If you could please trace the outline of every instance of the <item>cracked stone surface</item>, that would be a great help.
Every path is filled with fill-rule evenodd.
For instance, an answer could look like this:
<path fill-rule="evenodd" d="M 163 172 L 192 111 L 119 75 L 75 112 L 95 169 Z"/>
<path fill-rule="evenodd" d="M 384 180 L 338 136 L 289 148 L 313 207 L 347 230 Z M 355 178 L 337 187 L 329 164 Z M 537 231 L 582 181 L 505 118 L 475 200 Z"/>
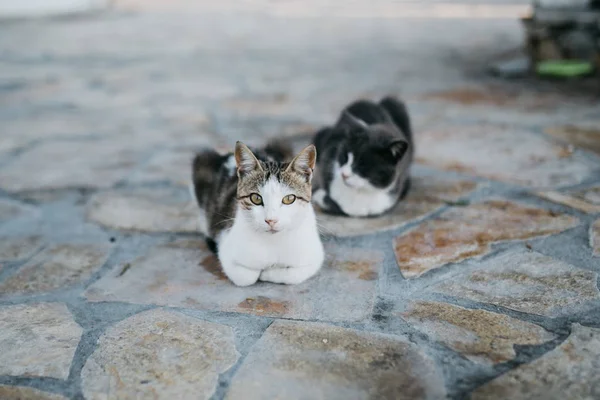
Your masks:
<path fill-rule="evenodd" d="M 186 187 L 191 183 L 191 163 L 195 154 L 193 151 L 185 150 L 169 150 L 160 153 L 151 158 L 149 162 L 138 172 L 133 174 L 128 180 L 135 184 L 140 184 L 156 182 L 162 182 L 166 181 L 178 185 Z"/>
<path fill-rule="evenodd" d="M 61 379 L 67 379 L 71 363 L 83 331 L 79 325 L 74 321 L 72 315 L 64 304 L 56 303 L 38 303 L 23 305 L 12 305 L 0 307 L 0 368 L 0 375 L 5 375 L 37 377 L 47 377 Z"/>
<path fill-rule="evenodd" d="M 227 399 L 248 399 L 285 398 L 291 399 L 312 398 L 335 399 L 362 398 L 412 399 L 444 398 L 445 392 L 442 379 L 429 358 L 407 340 L 383 335 L 366 333 L 322 324 L 279 321 L 272 324 L 244 361 L 228 392 Z M 277 383 L 268 385 L 258 383 L 262 381 Z"/>
<path fill-rule="evenodd" d="M 378 2 L 258 1 L 113 0 L 108 11 L 64 18 L 0 20 L 0 399 L 93 399 L 382 398 L 468 399 L 475 390 L 511 374 L 527 376 L 522 370 L 558 350 L 574 322 L 598 329 L 600 320 L 598 236 L 600 169 L 598 126 L 600 82 L 596 79 L 543 82 L 535 78 L 501 80 L 486 73 L 488 66 L 523 46 L 519 17 L 530 9 L 530 0 Z M 358 98 L 377 100 L 390 93 L 406 101 L 417 146 L 411 194 L 386 217 L 362 219 L 340 218 L 318 214 L 328 260 L 318 275 L 298 287 L 263 283 L 243 289 L 230 284 L 197 229 L 198 211 L 187 189 L 192 155 L 203 146 L 229 152 L 238 140 L 257 147 L 273 137 L 287 141 L 297 152 L 309 143 L 315 131 L 334 122 L 344 106 Z M 555 365 L 575 377 L 577 365 L 591 365 L 593 352 L 580 351 L 575 360 L 559 359 Z M 553 379 L 552 371 L 540 370 L 536 380 Z M 557 392 L 564 400 L 576 397 L 579 392 Z"/>
<path fill-rule="evenodd" d="M 323 233 L 342 237 L 357 236 L 397 228 L 410 222 L 424 217 L 439 209 L 448 203 L 456 202 L 476 188 L 475 182 L 453 180 L 440 180 L 435 178 L 418 176 L 413 179 L 410 194 L 389 213 L 381 217 L 369 218 L 350 218 L 330 215 L 320 212 L 317 215 L 320 227 Z"/>
<path fill-rule="evenodd" d="M 600 381 L 596 378 L 600 373 L 600 366 L 597 361 L 600 357 L 600 329 L 573 324 L 570 336 L 558 347 L 540 358 L 506 373 L 477 389 L 473 392 L 472 399 L 476 400 L 501 399 L 549 399 L 553 400 L 566 399 L 592 399 L 600 397 Z"/>
<path fill-rule="evenodd" d="M 135 153 L 131 149 L 118 146 L 116 141 L 59 141 L 40 144 L 24 153 L 17 160 L 0 170 L 0 188 L 10 192 L 17 192 L 31 190 L 54 189 L 79 187 L 88 188 L 108 188 L 124 178 L 136 163 Z"/>
<path fill-rule="evenodd" d="M 574 146 L 600 154 L 600 129 L 598 128 L 600 121 L 598 120 L 584 120 L 582 121 L 572 122 L 568 125 L 545 128 L 544 132 L 552 137 L 571 144 Z"/>
<path fill-rule="evenodd" d="M 226 326 L 196 319 L 177 312 L 157 309 L 140 313 L 124 320 L 107 330 L 98 340 L 98 347 L 86 362 L 82 372 L 82 383 L 84 396 L 89 400 L 157 397 L 164 398 L 186 398 L 209 399 L 217 385 L 218 375 L 229 369 L 236 361 L 238 357 L 231 328 Z"/>
<path fill-rule="evenodd" d="M 41 391 L 33 388 L 21 386 L 12 386 L 0 385 L 0 397 L 4 400 L 67 400 L 67 397 L 57 394 L 46 392 Z"/>
<path fill-rule="evenodd" d="M 11 219 L 30 214 L 30 215 L 34 213 L 35 208 L 15 201 L 0 199 L 0 223 L 7 221 Z"/>
<path fill-rule="evenodd" d="M 42 247 L 42 239 L 38 236 L 31 236 L 29 237 L 0 237 L 0 261 L 16 261 L 27 258 L 32 255 Z M 0 268 L 1 270 L 1 263 Z"/>
<path fill-rule="evenodd" d="M 100 193 L 92 198 L 87 206 L 87 215 L 88 219 L 109 228 L 129 231 L 152 232 L 197 232 L 198 207 L 192 201 L 187 191 L 182 194 L 170 189 L 152 189 L 142 188 L 128 191 L 112 191 Z"/>
<path fill-rule="evenodd" d="M 432 128 L 416 136 L 417 144 L 417 160 L 424 164 L 440 168 L 530 187 L 555 187 L 578 184 L 591 175 L 594 170 L 594 165 L 575 155 L 565 145 L 553 142 L 527 131 L 485 124 L 472 126 L 466 125 L 458 129 L 445 127 Z"/>
<path fill-rule="evenodd" d="M 407 310 L 401 313 L 401 317 L 434 339 L 443 343 L 473 361 L 491 364 L 509 361 L 515 357 L 514 345 L 539 345 L 556 337 L 539 326 L 504 315 L 477 309 L 469 309 L 444 303 L 425 301 L 417 301 L 410 304 Z"/>
<path fill-rule="evenodd" d="M 52 246 L 44 250 L 33 258 L 7 279 L 0 284 L 0 296 L 19 294 L 42 293 L 48 292 L 69 287 L 78 283 L 83 283 L 104 264 L 109 254 L 110 249 L 109 245 L 67 244 Z"/>
<path fill-rule="evenodd" d="M 315 277 L 300 285 L 289 286 L 267 283 L 259 283 L 253 286 L 244 288 L 235 287 L 224 274 L 216 257 L 206 249 L 202 241 L 179 241 L 151 250 L 148 254 L 130 262 L 127 269 L 119 265 L 87 290 L 86 297 L 91 301 L 121 301 L 139 304 L 155 304 L 211 310 L 246 313 L 263 316 L 303 319 L 334 320 L 338 321 L 363 319 L 368 315 L 373 305 L 377 280 L 383 258 L 382 253 L 375 251 L 361 251 L 351 248 L 327 247 L 328 256 L 323 268 Z M 165 265 L 173 265 L 170 270 L 165 269 Z"/>
<path fill-rule="evenodd" d="M 404 278 L 414 278 L 448 263 L 461 261 L 470 258 L 484 255 L 490 251 L 490 247 L 494 242 L 524 239 L 557 233 L 577 225 L 578 220 L 570 216 L 513 202 L 494 200 L 459 208 L 450 209 L 434 219 L 427 221 L 416 228 L 396 238 L 394 242 L 397 261 Z"/>
<path fill-rule="evenodd" d="M 592 247 L 593 255 L 599 257 L 600 257 L 600 219 L 598 219 L 591 225 L 589 234 L 590 236 L 590 246 Z"/>
<path fill-rule="evenodd" d="M 517 311 L 551 317 L 565 315 L 587 302 L 600 300 L 600 293 L 597 286 L 598 273 L 581 269 L 535 252 L 514 250 L 483 262 L 480 269 L 455 276 L 428 289 L 432 291 L 458 297 L 504 307 Z"/>
<path fill-rule="evenodd" d="M 593 187 L 575 191 L 559 192 L 554 191 L 542 192 L 537 193 L 538 196 L 550 201 L 567 206 L 586 213 L 591 214 L 600 213 L 600 186 Z"/>

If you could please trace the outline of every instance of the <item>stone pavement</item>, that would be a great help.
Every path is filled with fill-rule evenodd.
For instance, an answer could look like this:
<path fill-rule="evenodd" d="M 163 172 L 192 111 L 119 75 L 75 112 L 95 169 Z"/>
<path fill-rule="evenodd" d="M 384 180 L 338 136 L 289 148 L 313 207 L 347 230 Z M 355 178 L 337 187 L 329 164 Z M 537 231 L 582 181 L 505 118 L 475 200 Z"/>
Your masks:
<path fill-rule="evenodd" d="M 516 18 L 525 1 L 491 0 L 485 4 L 445 2 L 233 1 L 209 2 L 118 0 L 114 10 L 102 14 L 43 20 L 0 22 L 0 400 L 10 399 L 464 399 L 600 399 L 600 290 L 600 101 L 592 95 L 598 83 L 504 82 L 485 76 L 485 63 L 520 46 L 521 31 Z M 320 275 L 294 287 L 262 283 L 245 289 L 230 284 L 196 232 L 195 208 L 186 189 L 191 154 L 203 146 L 231 147 L 237 138 L 258 145 L 268 137 L 284 135 L 300 147 L 314 128 L 331 121 L 345 103 L 357 97 L 376 97 L 391 92 L 405 97 L 413 117 L 418 148 L 414 191 L 390 216 L 365 220 L 318 216 L 329 257 Z"/>

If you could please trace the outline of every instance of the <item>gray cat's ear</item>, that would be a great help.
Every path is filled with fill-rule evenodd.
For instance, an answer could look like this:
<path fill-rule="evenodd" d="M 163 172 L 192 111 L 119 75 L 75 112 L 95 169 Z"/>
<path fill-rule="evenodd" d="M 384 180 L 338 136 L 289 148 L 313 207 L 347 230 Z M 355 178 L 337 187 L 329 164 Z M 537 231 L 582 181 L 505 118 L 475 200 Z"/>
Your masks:
<path fill-rule="evenodd" d="M 235 148 L 235 158 L 237 167 L 238 175 L 246 174 L 255 170 L 260 170 L 262 169 L 258 160 L 252 152 L 246 145 L 237 140 Z"/>
<path fill-rule="evenodd" d="M 403 140 L 399 140 L 392 142 L 389 147 L 389 150 L 393 158 L 398 161 L 398 160 L 403 159 L 402 158 L 408 149 L 408 142 L 407 142 Z"/>
<path fill-rule="evenodd" d="M 359 128 L 363 129 L 369 126 L 362 120 L 356 117 L 346 110 L 344 110 L 338 122 L 338 126 L 350 128 Z"/>
<path fill-rule="evenodd" d="M 289 165 L 286 170 L 291 171 L 302 174 L 306 177 L 308 183 L 312 178 L 312 174 L 315 167 L 316 161 L 316 150 L 315 146 L 311 144 L 302 150 L 292 161 Z"/>

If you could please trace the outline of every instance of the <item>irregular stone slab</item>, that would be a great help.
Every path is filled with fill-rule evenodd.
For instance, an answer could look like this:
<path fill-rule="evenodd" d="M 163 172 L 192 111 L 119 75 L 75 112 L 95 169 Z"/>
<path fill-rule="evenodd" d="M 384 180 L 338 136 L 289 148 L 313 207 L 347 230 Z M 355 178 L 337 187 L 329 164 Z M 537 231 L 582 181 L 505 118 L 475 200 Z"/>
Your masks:
<path fill-rule="evenodd" d="M 13 305 L 0 307 L 0 375 L 48 377 L 66 380 L 68 378 L 70 366 L 83 330 L 73 319 L 69 311 L 65 305 L 60 303 L 37 303 L 39 304 Z"/>
<path fill-rule="evenodd" d="M 582 158 L 572 155 L 567 147 L 529 132 L 514 128 L 510 129 L 492 125 L 481 124 L 461 126 L 448 125 L 423 131 L 417 137 L 417 161 L 438 168 L 470 174 L 529 187 L 543 188 L 578 184 L 591 175 L 596 166 Z"/>
<path fill-rule="evenodd" d="M 600 186 L 577 191 L 558 192 L 554 191 L 540 192 L 537 193 L 538 196 L 555 203 L 562 204 L 589 214 L 600 213 Z"/>
<path fill-rule="evenodd" d="M 33 214 L 36 208 L 29 206 L 25 205 L 17 202 L 3 199 L 0 199 L 0 223 L 11 219 L 20 217 L 27 214 Z"/>
<path fill-rule="evenodd" d="M 146 255 L 129 263 L 129 268 L 120 265 L 91 286 L 84 295 L 91 301 L 120 301 L 139 304 L 154 304 L 212 310 L 247 313 L 256 315 L 297 319 L 309 319 L 343 321 L 355 321 L 367 318 L 372 310 L 378 275 L 383 258 L 382 254 L 376 251 L 328 246 L 326 250 L 328 257 L 322 270 L 313 278 L 302 284 L 290 286 L 267 283 L 259 283 L 250 287 L 240 288 L 233 285 L 223 273 L 216 257 L 202 246 L 193 247 L 187 240 L 155 248 Z"/>
<path fill-rule="evenodd" d="M 29 237 L 0 237 L 0 261 L 16 261 L 27 258 L 34 254 L 42 245 L 42 239 L 38 236 L 31 236 Z"/>
<path fill-rule="evenodd" d="M 417 277 L 426 272 L 452 262 L 457 262 L 470 258 L 483 255 L 489 252 L 491 244 L 501 241 L 524 239 L 557 233 L 576 226 L 579 219 L 566 215 L 507 201 L 494 200 L 465 207 L 450 209 L 434 219 L 427 221 L 416 228 L 396 238 L 395 243 L 396 259 L 404 277 L 408 279 Z"/>
<path fill-rule="evenodd" d="M 434 339 L 443 343 L 473 361 L 491 364 L 509 361 L 516 356 L 514 345 L 539 345 L 556 337 L 537 325 L 515 319 L 505 315 L 490 312 L 483 310 L 469 309 L 449 304 L 425 301 L 412 302 L 406 311 L 401 314 L 403 318 Z"/>
<path fill-rule="evenodd" d="M 483 89 L 472 87 L 464 87 L 438 92 L 430 93 L 421 97 L 425 100 L 436 100 L 468 106 L 479 106 L 484 105 L 498 107 L 507 107 L 516 108 L 527 111 L 543 110 L 550 111 L 561 104 L 562 98 L 556 94 L 550 93 L 536 93 L 514 90 L 509 90 L 505 87 L 493 86 L 489 86 Z"/>
<path fill-rule="evenodd" d="M 420 350 L 408 341 L 392 336 L 362 332 L 323 324 L 285 321 L 274 321 L 259 341 L 255 344 L 231 383 L 226 399 L 328 399 L 335 400 L 376 398 L 387 399 L 445 399 L 445 391 L 442 377 L 435 369 L 433 362 Z"/>
<path fill-rule="evenodd" d="M 598 219 L 591 225 L 590 230 L 590 246 L 592 247 L 593 255 L 596 256 L 600 256 L 600 219 Z"/>
<path fill-rule="evenodd" d="M 478 400 L 509 399 L 513 400 L 546 399 L 551 400 L 574 399 L 597 399 L 600 395 L 600 365 L 598 361 L 600 357 L 600 329 L 585 327 L 574 323 L 570 336 L 559 346 L 553 350 L 528 364 L 524 364 L 504 374 L 475 390 L 472 394 L 471 399 Z"/>
<path fill-rule="evenodd" d="M 584 121 L 574 124 L 546 128 L 543 132 L 557 139 L 565 141 L 575 146 L 600 154 L 600 129 L 598 129 L 600 121 Z"/>
<path fill-rule="evenodd" d="M 137 184 L 141 184 L 151 182 L 160 182 L 167 181 L 174 184 L 187 187 L 191 181 L 191 167 L 193 158 L 195 153 L 188 150 L 169 150 L 158 154 L 151 158 L 149 162 L 139 171 L 133 174 L 127 181 Z"/>
<path fill-rule="evenodd" d="M 47 248 L 24 265 L 13 275 L 0 284 L 0 297 L 13 294 L 24 294 L 48 292 L 67 287 L 84 282 L 106 262 L 111 247 L 107 245 L 73 244 L 61 244 Z"/>
<path fill-rule="evenodd" d="M 432 291 L 471 300 L 492 304 L 527 313 L 551 317 L 565 315 L 579 308 L 587 302 L 600 299 L 600 293 L 597 287 L 597 273 L 580 269 L 569 264 L 551 258 L 538 253 L 518 250 L 505 253 L 499 256 L 483 262 L 480 269 L 453 277 L 430 287 Z"/>
<path fill-rule="evenodd" d="M 412 186 L 408 196 L 391 211 L 380 217 L 370 218 L 353 218 L 330 215 L 318 211 L 317 216 L 320 228 L 322 233 L 342 237 L 358 236 L 398 228 L 410 222 L 424 217 L 434 212 L 449 202 L 455 202 L 466 196 L 476 188 L 476 183 L 467 181 L 444 180 L 428 177 L 417 176 L 413 178 Z"/>
<path fill-rule="evenodd" d="M 128 191 L 112 191 L 101 193 L 91 198 L 87 206 L 87 218 L 106 227 L 121 230 L 149 232 L 197 232 L 198 211 L 197 205 L 193 203 L 186 191 L 186 197 L 182 199 L 177 193 L 170 189 L 158 188 L 142 188 Z"/>
<path fill-rule="evenodd" d="M 140 313 L 120 322 L 106 331 L 98 340 L 98 347 L 87 361 L 81 373 L 83 393 L 87 400 L 155 398 L 189 399 L 208 399 L 215 391 L 219 374 L 229 369 L 238 359 L 233 332 L 230 327 L 200 320 L 171 311 L 157 309 Z"/>
<path fill-rule="evenodd" d="M 14 386 L 0 385 L 0 398 L 4 400 L 67 400 L 67 398 L 61 395 L 41 391 L 34 388 L 27 387 L 21 386 Z"/>
<path fill-rule="evenodd" d="M 135 164 L 136 160 L 134 152 L 123 146 L 121 142 L 113 140 L 103 141 L 57 141 L 42 143 L 25 152 L 15 161 L 4 167 L 0 172 L 0 187 L 11 192 L 64 188 L 109 188 L 124 177 Z"/>

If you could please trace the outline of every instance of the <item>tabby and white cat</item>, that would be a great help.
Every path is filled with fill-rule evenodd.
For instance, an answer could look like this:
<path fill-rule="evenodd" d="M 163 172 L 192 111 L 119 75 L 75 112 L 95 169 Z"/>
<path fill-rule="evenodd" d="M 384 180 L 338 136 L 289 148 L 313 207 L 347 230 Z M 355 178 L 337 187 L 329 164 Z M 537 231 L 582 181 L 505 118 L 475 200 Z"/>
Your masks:
<path fill-rule="evenodd" d="M 359 217 L 377 216 L 393 208 L 408 192 L 410 185 L 409 172 L 414 150 L 410 120 L 405 105 L 394 97 L 386 97 L 378 103 L 360 99 L 346 107 L 335 126 L 325 128 L 318 132 L 313 141 L 320 156 L 315 174 L 315 189 L 313 201 L 328 213 Z"/>
<path fill-rule="evenodd" d="M 321 242 L 311 201 L 311 182 L 316 160 L 316 148 L 311 144 L 303 150 L 290 162 L 284 162 L 291 153 L 289 149 L 273 145 L 254 152 L 238 141 L 233 154 L 221 155 L 212 150 L 206 150 L 195 157 L 193 164 L 193 176 L 194 194 L 200 208 L 200 230 L 208 239 L 209 246 L 217 253 L 224 272 L 235 285 L 242 286 L 252 285 L 258 280 L 289 284 L 298 284 L 315 275 L 321 267 L 324 259 L 324 250 Z"/>

